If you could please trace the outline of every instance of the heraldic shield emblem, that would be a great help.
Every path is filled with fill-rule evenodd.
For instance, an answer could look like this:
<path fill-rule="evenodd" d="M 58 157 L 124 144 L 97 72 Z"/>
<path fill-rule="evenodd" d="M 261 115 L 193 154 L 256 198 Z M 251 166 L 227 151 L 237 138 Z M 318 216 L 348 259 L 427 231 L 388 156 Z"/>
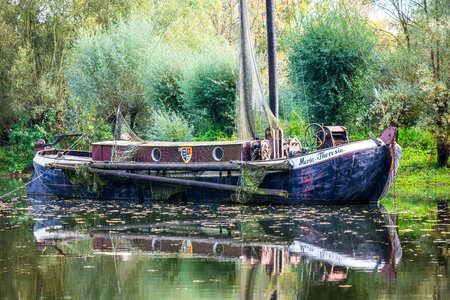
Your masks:
<path fill-rule="evenodd" d="M 182 159 L 185 163 L 189 163 L 192 157 L 192 147 L 181 147 L 180 150 L 180 152 Z"/>

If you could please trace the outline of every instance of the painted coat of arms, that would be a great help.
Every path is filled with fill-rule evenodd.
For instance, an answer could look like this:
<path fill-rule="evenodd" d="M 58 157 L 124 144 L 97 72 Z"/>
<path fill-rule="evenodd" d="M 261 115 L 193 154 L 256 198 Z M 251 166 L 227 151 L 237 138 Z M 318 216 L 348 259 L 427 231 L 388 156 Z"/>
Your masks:
<path fill-rule="evenodd" d="M 189 163 L 192 157 L 192 147 L 181 147 L 180 150 L 181 155 L 182 159 L 185 163 Z"/>

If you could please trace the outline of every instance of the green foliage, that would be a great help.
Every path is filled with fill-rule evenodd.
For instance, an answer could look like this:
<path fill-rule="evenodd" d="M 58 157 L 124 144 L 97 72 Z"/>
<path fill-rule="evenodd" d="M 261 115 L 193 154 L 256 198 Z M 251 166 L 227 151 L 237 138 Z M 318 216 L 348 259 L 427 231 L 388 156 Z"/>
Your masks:
<path fill-rule="evenodd" d="M 49 113 L 45 114 L 44 119 L 40 124 L 29 125 L 29 118 L 25 115 L 9 132 L 8 137 L 11 142 L 11 146 L 8 147 L 7 153 L 3 153 L 3 161 L 7 164 L 7 168 L 9 172 L 15 173 L 19 172 L 19 173 L 27 168 L 31 167 L 34 154 L 34 148 L 33 146 L 37 140 L 42 139 L 48 140 L 53 138 L 54 129 L 52 128 L 55 123 L 56 115 L 55 110 L 50 110 Z"/>
<path fill-rule="evenodd" d="M 152 114 L 153 123 L 149 130 L 148 135 L 149 140 L 165 141 L 189 141 L 193 139 L 193 128 L 185 118 L 181 115 L 177 113 L 172 111 L 154 110 Z"/>
<path fill-rule="evenodd" d="M 448 170 L 440 168 L 439 169 L 436 163 L 436 139 L 434 134 L 428 130 L 426 130 L 419 128 L 399 128 L 398 142 L 402 149 L 402 155 L 399 167 L 398 175 L 396 179 L 396 182 L 401 185 L 410 185 L 423 186 L 448 184 L 450 177 Z"/>
<path fill-rule="evenodd" d="M 434 128 L 435 134 L 449 138 L 450 132 L 450 91 L 443 82 L 434 80 L 431 76 L 425 75 L 421 77 L 420 84 L 420 95 L 424 103 L 426 103 L 428 110 L 426 111 L 429 115 L 430 119 L 428 120 Z"/>
<path fill-rule="evenodd" d="M 363 18 L 359 16 L 337 8 L 323 14 L 315 14 L 305 22 L 304 29 L 293 44 L 291 53 L 289 57 L 291 76 L 292 81 L 297 84 L 299 98 L 304 98 L 305 93 L 307 98 L 302 100 L 308 105 L 309 118 L 315 122 L 330 124 L 348 124 L 353 126 L 359 116 L 363 114 L 372 100 L 373 85 L 371 76 L 375 69 L 376 61 L 375 51 L 376 35 Z"/>
<path fill-rule="evenodd" d="M 379 99 L 374 104 L 372 114 L 373 112 L 373 118 L 377 118 L 378 123 L 383 127 L 391 125 L 406 127 L 414 126 L 418 121 L 424 108 L 423 103 L 419 96 L 419 87 L 408 82 L 404 81 L 400 81 L 395 84 L 381 91 Z"/>
<path fill-rule="evenodd" d="M 180 82 L 183 76 L 183 71 L 189 63 L 190 58 L 194 55 L 190 52 L 177 50 L 168 46 L 164 42 L 159 42 L 157 46 L 151 55 L 152 64 L 145 68 L 143 76 L 144 84 L 144 90 L 145 98 L 149 107 L 157 108 L 161 108 L 174 111 L 178 111 L 182 110 L 181 99 Z"/>
<path fill-rule="evenodd" d="M 197 135 L 195 140 L 198 141 L 223 141 L 232 140 L 233 136 L 229 137 L 231 136 L 219 129 L 209 129 L 199 134 L 201 135 Z"/>
<path fill-rule="evenodd" d="M 89 172 L 87 164 L 83 164 L 76 167 L 75 172 L 70 174 L 70 178 L 69 179 L 72 184 L 82 185 L 86 186 L 88 192 L 97 193 L 95 192 L 101 191 L 102 188 L 107 185 L 108 181 L 103 178 L 98 174 L 93 172 Z"/>
<path fill-rule="evenodd" d="M 281 118 L 285 118 L 293 113 L 296 113 L 302 116 L 306 116 L 306 110 L 305 104 L 299 101 L 299 97 L 300 98 L 296 89 L 290 82 L 286 82 L 288 83 L 280 84 L 278 97 L 279 99 L 279 114 Z"/>
<path fill-rule="evenodd" d="M 185 113 L 192 122 L 197 133 L 205 132 L 209 130 L 221 131 L 230 137 L 235 127 L 234 118 L 235 114 L 236 82 L 237 76 L 235 64 L 236 60 L 233 51 L 224 45 L 219 44 L 214 47 L 207 49 L 205 53 L 198 56 L 192 67 L 185 72 L 184 77 L 180 83 Z"/>
<path fill-rule="evenodd" d="M 434 149 L 428 150 L 424 150 L 417 148 L 410 147 L 408 148 L 403 148 L 402 156 L 398 172 L 396 179 L 396 183 L 400 185 L 425 186 L 435 186 L 448 185 L 450 178 L 449 172 L 447 168 L 439 168 L 436 163 L 436 155 Z"/>
<path fill-rule="evenodd" d="M 82 101 L 77 97 L 73 97 L 68 101 L 72 106 L 67 113 L 67 118 L 71 122 L 67 122 L 67 126 L 66 131 L 73 133 L 84 133 L 91 141 L 109 140 L 113 139 L 112 129 L 111 124 L 108 124 L 106 120 L 99 118 L 95 112 L 92 103 L 86 103 Z M 81 141 L 81 146 L 85 146 L 86 140 Z M 83 107 L 83 109 L 74 109 L 79 107 Z"/>
<path fill-rule="evenodd" d="M 68 115 L 72 123 L 80 124 L 75 127 L 96 127 L 100 119 L 108 119 L 111 123 L 114 116 L 113 112 L 120 102 L 123 114 L 129 116 L 131 128 L 145 134 L 149 130 L 140 124 L 150 125 L 157 123 L 149 116 L 162 116 L 158 113 L 154 114 L 147 113 L 152 110 L 166 110 L 184 114 L 195 127 L 198 133 L 210 130 L 224 132 L 229 136 L 234 128 L 233 118 L 234 114 L 235 82 L 236 78 L 234 53 L 221 42 L 215 42 L 205 52 L 200 54 L 186 50 L 179 50 L 171 44 L 170 48 L 158 35 L 159 27 L 141 17 L 132 21 L 119 23 L 109 30 L 85 33 L 75 45 L 72 52 L 66 75 L 71 94 Z M 80 106 L 86 107 L 95 114 L 77 111 Z M 84 125 L 86 119 L 94 123 Z M 163 136 L 160 132 L 152 137 Z M 154 127 L 149 131 L 154 133 Z"/>
<path fill-rule="evenodd" d="M 200 49 L 209 44 L 214 37 L 214 27 L 211 21 L 211 15 L 219 5 L 218 1 L 202 0 L 187 1 L 171 0 L 158 0 L 153 2 L 153 6 L 149 18 L 154 20 L 157 31 L 171 47 L 187 49 Z"/>
<path fill-rule="evenodd" d="M 35 63 L 33 59 L 34 55 L 33 51 L 28 47 L 23 48 L 21 46 L 18 50 L 17 56 L 13 64 L 9 73 L 11 84 L 8 95 L 11 110 L 14 121 L 18 120 L 22 116 L 27 112 L 33 120 L 37 118 L 37 117 L 34 105 L 37 101 L 36 100 L 39 96 L 37 86 L 37 77 Z"/>
<path fill-rule="evenodd" d="M 301 118 L 299 113 L 293 111 L 288 114 L 284 116 L 284 119 L 282 119 L 281 126 L 282 127 L 284 131 L 284 135 L 288 137 L 292 137 L 296 136 L 300 141 L 300 143 L 303 139 L 305 130 L 308 125 L 308 124 L 305 123 L 304 119 Z"/>
<path fill-rule="evenodd" d="M 398 135 L 398 142 L 402 147 L 407 148 L 414 148 L 424 150 L 430 150 L 434 148 L 436 143 L 435 139 L 432 133 L 426 130 L 421 129 L 412 127 L 413 128 L 400 128 Z"/>
<path fill-rule="evenodd" d="M 11 83 L 8 95 L 10 109 L 10 113 L 9 117 L 16 122 L 25 115 L 29 115 L 31 123 L 38 123 L 42 121 L 46 113 L 50 107 L 60 112 L 62 108 L 59 102 L 58 96 L 56 91 L 57 87 L 44 75 L 38 76 L 34 59 L 34 52 L 28 47 L 22 48 L 20 47 L 16 58 L 9 73 Z"/>
<path fill-rule="evenodd" d="M 138 114 L 146 111 L 147 103 L 144 98 L 143 69 L 151 66 L 149 59 L 156 42 L 152 24 L 145 20 L 136 19 L 127 23 L 120 23 L 114 26 L 110 30 L 85 33 L 75 44 L 72 50 L 66 73 L 66 79 L 72 96 L 92 106 L 98 117 L 105 119 L 121 104 L 122 112 L 130 115 L 130 127 L 134 127 L 135 120 Z M 78 108 L 69 102 L 69 109 L 78 109 Z"/>
<path fill-rule="evenodd" d="M 11 83 L 9 76 L 8 77 L 9 71 L 14 61 L 18 42 L 18 36 L 11 26 L 5 22 L 1 13 L 0 16 L 0 105 L 2 108 L 0 111 L 0 127 L 1 129 L 0 136 L 6 133 L 6 131 L 10 124 L 14 116 L 12 112 L 13 108 L 7 96 L 9 92 L 9 87 Z"/>
<path fill-rule="evenodd" d="M 106 2 L 91 0 L 58 1 L 50 0 L 19 1 L 0 0 L 0 105 L 2 109 L 0 113 L 0 140 L 9 142 L 7 133 L 10 128 L 17 125 L 26 113 L 30 118 L 30 125 L 39 124 L 50 106 L 58 111 L 57 123 L 61 123 L 66 110 L 67 88 L 63 79 L 63 71 L 68 48 L 72 46 L 79 33 L 78 28 L 107 28 L 119 19 L 128 15 L 132 9 L 141 4 L 142 0 L 114 0 Z M 149 6 L 139 6 L 144 8 Z"/>

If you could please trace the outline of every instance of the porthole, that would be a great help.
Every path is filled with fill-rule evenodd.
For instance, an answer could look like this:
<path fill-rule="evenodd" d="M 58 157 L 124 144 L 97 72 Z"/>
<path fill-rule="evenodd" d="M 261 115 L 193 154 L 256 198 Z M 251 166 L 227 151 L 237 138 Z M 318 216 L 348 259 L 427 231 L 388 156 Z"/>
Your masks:
<path fill-rule="evenodd" d="M 152 240 L 152 242 L 151 246 L 153 251 L 156 251 L 161 250 L 161 241 L 157 239 L 153 239 L 155 240 Z"/>
<path fill-rule="evenodd" d="M 224 248 L 223 244 L 219 243 L 215 243 L 213 246 L 213 252 L 215 256 L 222 256 L 224 252 Z"/>
<path fill-rule="evenodd" d="M 152 156 L 153 161 L 160 161 L 161 157 L 161 152 L 159 148 L 154 148 L 151 153 L 151 158 Z"/>
<path fill-rule="evenodd" d="M 213 157 L 216 161 L 220 161 L 222 160 L 224 156 L 224 152 L 222 148 L 220 147 L 215 147 L 213 150 L 212 155 L 213 153 Z"/>

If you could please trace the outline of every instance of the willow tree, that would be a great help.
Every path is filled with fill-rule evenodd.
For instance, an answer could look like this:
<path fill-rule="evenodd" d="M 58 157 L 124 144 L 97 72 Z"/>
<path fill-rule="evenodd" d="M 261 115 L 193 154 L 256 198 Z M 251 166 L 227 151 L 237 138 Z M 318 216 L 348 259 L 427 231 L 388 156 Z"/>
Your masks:
<path fill-rule="evenodd" d="M 99 118 L 114 120 L 114 110 L 121 106 L 122 112 L 130 117 L 130 125 L 133 129 L 138 114 L 146 110 L 147 106 L 144 96 L 143 74 L 145 69 L 149 67 L 149 56 L 154 48 L 157 41 L 153 31 L 153 26 L 150 22 L 136 20 L 132 22 L 115 24 L 109 30 L 91 31 L 84 34 L 77 41 L 72 49 L 65 74 L 71 97 L 75 99 L 80 99 L 87 107 L 91 107 Z M 79 107 L 72 107 L 73 110 Z"/>

